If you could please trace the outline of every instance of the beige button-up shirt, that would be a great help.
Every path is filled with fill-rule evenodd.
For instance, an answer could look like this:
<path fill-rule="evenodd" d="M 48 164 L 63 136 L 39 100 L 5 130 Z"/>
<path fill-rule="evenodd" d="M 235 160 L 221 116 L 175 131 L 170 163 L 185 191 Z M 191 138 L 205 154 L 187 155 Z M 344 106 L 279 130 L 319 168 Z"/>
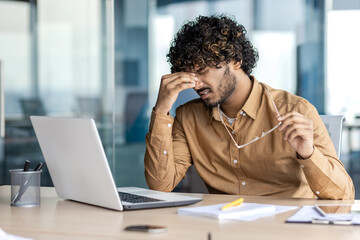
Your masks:
<path fill-rule="evenodd" d="M 337 157 L 335 149 L 324 125 L 315 107 L 306 100 L 282 90 L 276 90 L 266 85 L 281 115 L 294 110 L 313 120 L 314 134 L 314 152 L 309 159 L 299 159 L 295 151 L 283 138 L 283 133 L 279 130 L 275 130 L 263 138 L 241 149 L 237 148 L 222 123 L 217 108 L 210 109 L 201 99 L 193 100 L 179 107 L 176 111 L 176 118 L 152 113 L 149 132 L 146 137 L 145 170 L 146 179 L 150 188 L 163 191 L 172 191 L 177 184 L 183 179 L 189 166 L 194 164 L 200 176 L 204 181 L 210 193 L 224 193 L 240 195 L 308 198 L 335 199 L 354 199 L 354 188 L 352 180 Z M 277 125 L 276 112 L 272 102 L 265 88 L 253 77 L 253 85 L 250 95 L 232 125 L 223 118 L 229 130 L 239 146 L 246 143 Z"/>

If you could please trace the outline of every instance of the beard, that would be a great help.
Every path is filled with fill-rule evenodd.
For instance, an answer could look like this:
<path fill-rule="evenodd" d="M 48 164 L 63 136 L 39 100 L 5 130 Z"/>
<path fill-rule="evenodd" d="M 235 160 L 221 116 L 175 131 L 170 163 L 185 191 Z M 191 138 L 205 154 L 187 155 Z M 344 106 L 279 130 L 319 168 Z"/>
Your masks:
<path fill-rule="evenodd" d="M 226 68 L 224 73 L 217 90 L 218 90 L 220 97 L 216 100 L 212 102 L 207 99 L 203 100 L 208 107 L 213 108 L 220 104 L 224 102 L 231 96 L 235 89 L 236 83 L 236 76 L 233 74 L 231 74 L 228 65 L 226 65 Z"/>

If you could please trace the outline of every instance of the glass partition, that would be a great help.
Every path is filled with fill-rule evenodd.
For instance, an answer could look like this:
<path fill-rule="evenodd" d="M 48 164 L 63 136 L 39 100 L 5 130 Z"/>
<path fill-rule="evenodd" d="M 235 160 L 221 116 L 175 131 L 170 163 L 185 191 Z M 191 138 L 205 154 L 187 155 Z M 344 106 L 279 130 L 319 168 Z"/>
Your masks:
<path fill-rule="evenodd" d="M 114 5 L 115 13 L 115 82 L 114 86 L 115 94 L 115 170 L 114 178 L 118 186 L 130 186 L 147 187 L 144 175 L 144 166 L 143 162 L 145 150 L 145 136 L 148 130 L 149 118 L 148 89 L 149 67 L 149 45 L 148 41 L 149 29 L 149 16 L 150 10 L 154 1 L 142 0 L 117 0 Z"/>
<path fill-rule="evenodd" d="M 30 160 L 33 168 L 43 158 L 29 119 L 30 115 L 95 118 L 104 147 L 111 166 L 113 165 L 113 40 L 113 2 L 109 0 L 81 0 L 77 1 L 67 0 L 40 0 L 36 1 L 0 1 L 0 56 L 4 99 L 1 103 L 4 111 L 4 121 L 2 125 L 5 129 L 1 144 L 0 159 L 1 169 L 0 184 L 9 183 L 8 169 L 22 168 L 26 159 Z M 45 166 L 42 176 L 42 185 L 53 185 Z"/>

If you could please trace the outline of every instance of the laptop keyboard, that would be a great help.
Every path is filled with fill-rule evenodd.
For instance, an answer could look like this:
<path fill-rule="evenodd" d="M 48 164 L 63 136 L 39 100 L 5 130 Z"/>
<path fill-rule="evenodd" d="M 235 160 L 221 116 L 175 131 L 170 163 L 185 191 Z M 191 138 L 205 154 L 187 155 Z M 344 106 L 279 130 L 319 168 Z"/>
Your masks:
<path fill-rule="evenodd" d="M 127 193 L 123 192 L 118 192 L 121 200 L 122 201 L 133 203 L 137 203 L 154 202 L 163 201 L 163 200 L 147 197 L 134 194 Z"/>

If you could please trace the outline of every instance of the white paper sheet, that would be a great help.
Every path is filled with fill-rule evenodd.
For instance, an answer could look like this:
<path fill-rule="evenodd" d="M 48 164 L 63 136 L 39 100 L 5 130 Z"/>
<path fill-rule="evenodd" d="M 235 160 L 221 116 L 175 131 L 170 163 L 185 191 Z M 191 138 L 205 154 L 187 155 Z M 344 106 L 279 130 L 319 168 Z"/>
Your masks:
<path fill-rule="evenodd" d="M 10 234 L 8 234 L 0 228 L 0 240 L 31 240 L 33 239 L 25 238 L 21 237 Z"/>
<path fill-rule="evenodd" d="M 360 225 L 360 215 L 344 214 L 328 214 L 327 216 L 323 216 L 311 205 L 305 205 L 291 217 L 287 219 L 287 222 L 292 223 L 312 223 L 313 219 L 326 221 L 327 220 L 331 222 L 342 221 L 350 221 L 352 225 Z"/>
<path fill-rule="evenodd" d="M 315 206 L 303 206 L 302 208 L 289 218 L 288 217 L 287 222 L 310 223 L 311 223 L 313 218 L 316 217 L 321 217 L 320 213 L 313 207 Z"/>

